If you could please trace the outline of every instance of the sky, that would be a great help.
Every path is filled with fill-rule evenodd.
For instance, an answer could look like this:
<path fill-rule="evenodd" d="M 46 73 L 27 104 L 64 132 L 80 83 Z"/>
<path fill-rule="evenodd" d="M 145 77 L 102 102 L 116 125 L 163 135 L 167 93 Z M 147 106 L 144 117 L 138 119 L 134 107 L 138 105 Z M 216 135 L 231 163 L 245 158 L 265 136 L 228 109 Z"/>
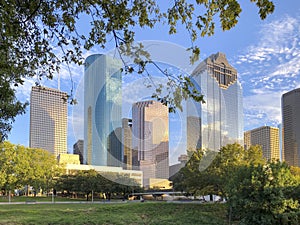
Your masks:
<path fill-rule="evenodd" d="M 201 48 L 200 59 L 195 65 L 216 52 L 223 52 L 231 65 L 238 70 L 238 78 L 242 85 L 243 90 L 244 118 L 244 131 L 266 125 L 277 126 L 281 123 L 281 97 L 283 93 L 300 87 L 300 1 L 291 0 L 275 1 L 275 12 L 262 21 L 258 15 L 258 9 L 249 1 L 242 1 L 242 12 L 238 23 L 233 29 L 224 32 L 217 26 L 214 36 L 197 39 L 196 44 Z M 151 29 L 145 29 L 139 28 L 135 29 L 136 35 L 136 41 L 145 41 L 149 43 L 159 43 L 166 48 L 170 47 L 169 51 L 156 50 L 154 53 L 158 59 L 169 65 L 177 66 L 181 69 L 186 69 L 188 73 L 194 66 L 188 65 L 183 65 L 188 59 L 188 52 L 184 50 L 190 46 L 187 30 L 178 27 L 179 34 L 170 36 L 163 24 Z M 79 103 L 82 89 L 83 67 L 71 65 L 69 71 L 65 65 L 60 73 L 61 90 L 70 93 L 72 83 L 71 78 L 74 82 L 74 87 Z M 80 114 L 80 105 L 68 107 L 68 152 L 72 153 L 73 145 L 82 135 L 83 118 Z M 17 116 L 8 140 L 14 144 L 29 145 L 29 106 L 25 115 Z M 24 85 L 17 89 L 17 99 L 29 101 L 31 88 L 36 80 L 26 80 Z M 110 41 L 105 49 L 95 48 L 88 52 L 84 52 L 85 57 L 94 53 L 113 53 L 114 41 Z M 137 86 L 141 80 L 129 80 L 123 92 L 132 97 L 132 85 Z M 57 87 L 57 76 L 52 80 L 43 80 L 42 84 L 49 87 Z M 183 116 L 179 113 L 170 117 L 174 122 Z M 171 149 L 174 160 L 178 155 L 177 148 Z M 87 22 L 83 18 L 80 22 L 83 30 Z M 181 139 L 179 137 L 175 140 L 179 143 Z M 177 54 L 171 53 L 174 48 Z M 140 98 L 146 97 L 147 93 Z"/>

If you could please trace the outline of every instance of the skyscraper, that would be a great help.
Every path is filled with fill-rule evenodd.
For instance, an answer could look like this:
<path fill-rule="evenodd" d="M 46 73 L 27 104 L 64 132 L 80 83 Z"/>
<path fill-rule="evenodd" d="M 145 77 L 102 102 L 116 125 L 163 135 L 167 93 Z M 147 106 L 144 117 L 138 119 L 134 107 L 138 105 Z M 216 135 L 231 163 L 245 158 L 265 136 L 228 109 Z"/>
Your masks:
<path fill-rule="evenodd" d="M 82 140 L 78 140 L 73 146 L 73 154 L 75 154 L 79 155 L 80 164 L 83 164 L 83 147 L 84 141 Z"/>
<path fill-rule="evenodd" d="M 280 159 L 280 155 L 279 134 L 279 129 L 274 127 L 267 126 L 263 126 L 249 131 L 244 132 L 244 141 L 245 149 L 248 149 L 250 146 L 259 145 L 262 147 L 263 155 L 264 158 L 268 160 L 272 160 L 273 159 L 278 160 Z"/>
<path fill-rule="evenodd" d="M 67 93 L 55 89 L 44 87 L 36 87 L 32 87 L 30 103 L 30 135 L 29 146 L 32 148 L 39 148 L 44 149 L 52 153 L 56 156 L 63 153 L 67 153 Z"/>
<path fill-rule="evenodd" d="M 124 154 L 124 163 L 123 168 L 126 169 L 130 169 L 130 171 L 133 167 L 138 165 L 134 165 L 134 160 L 132 145 L 132 119 L 124 118 L 122 120 L 122 151 Z"/>
<path fill-rule="evenodd" d="M 121 92 L 121 86 L 122 82 L 120 69 L 122 65 L 120 61 L 104 55 L 96 54 L 86 58 L 85 63 L 84 88 L 84 153 L 83 157 L 86 164 L 102 166 L 121 166 L 122 162 L 122 155 L 121 136 L 120 138 L 122 124 L 121 121 L 121 109 L 122 105 Z"/>
<path fill-rule="evenodd" d="M 190 79 L 194 82 L 195 86 L 203 95 L 206 103 L 202 104 L 189 100 L 187 104 L 187 142 L 188 150 L 193 151 L 200 147 L 203 149 L 209 149 L 214 151 L 218 151 L 224 145 L 235 142 L 243 144 L 243 113 L 242 88 L 237 79 L 237 71 L 227 61 L 225 54 L 219 52 L 210 56 L 199 64 L 193 72 Z"/>
<path fill-rule="evenodd" d="M 291 166 L 295 166 L 300 167 L 300 88 L 293 90 L 283 94 L 282 99 L 282 125 L 283 131 L 282 129 L 283 139 L 283 160 L 287 162 Z"/>
<path fill-rule="evenodd" d="M 149 186 L 150 181 L 148 180 L 151 178 L 158 178 L 169 179 L 169 132 L 168 107 L 158 102 L 151 100 L 134 103 L 132 111 L 132 121 L 133 143 L 133 149 L 136 149 L 138 152 L 138 158 L 140 169 L 143 173 L 143 182 L 144 186 Z"/>

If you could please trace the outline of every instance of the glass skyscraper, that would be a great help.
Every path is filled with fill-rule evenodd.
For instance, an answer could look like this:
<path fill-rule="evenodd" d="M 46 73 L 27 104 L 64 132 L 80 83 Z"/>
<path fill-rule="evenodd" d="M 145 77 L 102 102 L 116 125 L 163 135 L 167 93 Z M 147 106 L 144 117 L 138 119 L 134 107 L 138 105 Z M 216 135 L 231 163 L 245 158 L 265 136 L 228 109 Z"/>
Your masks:
<path fill-rule="evenodd" d="M 291 166 L 295 166 L 300 167 L 300 88 L 299 88 L 283 94 L 282 99 L 282 124 L 283 132 L 282 130 L 283 138 L 283 160 L 287 162 Z"/>
<path fill-rule="evenodd" d="M 219 52 L 210 56 L 199 64 L 193 72 L 191 78 L 194 83 L 196 88 L 203 94 L 206 103 L 202 104 L 191 100 L 188 101 L 187 106 L 187 141 L 188 151 L 193 151 L 200 148 L 217 151 L 224 145 L 237 142 L 243 145 L 243 111 L 242 88 L 237 79 L 237 71 L 227 61 L 225 54 Z"/>
<path fill-rule="evenodd" d="M 40 148 L 48 151 L 56 156 L 62 153 L 67 153 L 67 93 L 59 91 L 60 90 L 44 87 L 36 87 L 32 87 L 30 102 L 30 130 L 29 147 L 34 148 Z"/>
<path fill-rule="evenodd" d="M 120 61 L 105 55 L 99 54 L 95 54 L 86 58 L 85 62 L 84 81 L 84 154 L 83 156 L 85 164 L 104 166 L 122 166 L 122 156 L 121 133 L 122 123 L 121 119 L 122 97 L 121 99 L 122 85 L 121 70 L 122 65 Z"/>

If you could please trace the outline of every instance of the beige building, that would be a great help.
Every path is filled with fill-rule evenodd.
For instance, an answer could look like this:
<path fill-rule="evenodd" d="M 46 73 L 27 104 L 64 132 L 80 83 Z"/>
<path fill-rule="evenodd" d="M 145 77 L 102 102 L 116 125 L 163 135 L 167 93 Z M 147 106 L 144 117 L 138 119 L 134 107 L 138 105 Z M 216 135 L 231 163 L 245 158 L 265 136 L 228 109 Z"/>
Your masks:
<path fill-rule="evenodd" d="M 138 159 L 140 170 L 143 171 L 144 180 L 143 181 L 145 187 L 149 187 L 150 183 L 150 178 L 156 178 L 169 179 L 169 120 L 168 113 L 169 115 L 168 107 L 156 101 L 151 100 L 149 101 L 138 102 L 133 105 L 132 114 L 132 119 L 133 145 L 133 149 L 137 150 L 138 154 Z"/>
<path fill-rule="evenodd" d="M 68 165 L 66 164 L 80 165 L 80 159 L 78 154 L 59 154 L 59 156 L 57 157 L 59 164 Z"/>
<path fill-rule="evenodd" d="M 132 141 L 132 120 L 127 118 L 123 118 L 122 121 L 122 151 L 124 155 L 123 162 L 124 163 L 123 166 L 124 169 L 132 169 L 133 167 L 133 160 Z"/>
<path fill-rule="evenodd" d="M 44 149 L 57 156 L 62 153 L 67 153 L 67 93 L 59 91 L 60 90 L 44 87 L 36 87 L 32 87 L 30 102 L 30 129 L 29 146 L 32 148 L 39 148 Z"/>
<path fill-rule="evenodd" d="M 267 126 L 263 126 L 249 131 L 244 132 L 244 141 L 245 149 L 247 149 L 251 146 L 255 145 L 259 145 L 263 147 L 262 148 L 264 158 L 265 158 L 269 160 L 273 159 L 278 160 L 280 159 L 280 155 L 279 134 L 279 129 L 274 127 Z"/>

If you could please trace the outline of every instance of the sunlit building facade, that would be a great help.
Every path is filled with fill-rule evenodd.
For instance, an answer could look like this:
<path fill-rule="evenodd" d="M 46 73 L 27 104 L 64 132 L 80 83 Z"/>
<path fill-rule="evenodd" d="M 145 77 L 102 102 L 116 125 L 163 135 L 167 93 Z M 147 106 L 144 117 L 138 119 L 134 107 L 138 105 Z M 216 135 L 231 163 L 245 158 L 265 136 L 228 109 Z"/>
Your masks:
<path fill-rule="evenodd" d="M 287 162 L 291 166 L 295 166 L 300 167 L 300 88 L 299 88 L 283 94 L 282 99 L 282 121 L 283 149 L 283 160 Z"/>
<path fill-rule="evenodd" d="M 249 149 L 251 145 L 252 146 L 259 145 L 262 147 L 263 157 L 268 160 L 280 160 L 280 152 L 279 133 L 279 129 L 275 127 L 265 126 L 263 126 L 258 128 L 247 131 L 244 134 L 244 143 L 245 149 Z"/>
<path fill-rule="evenodd" d="M 237 78 L 237 71 L 227 61 L 225 54 L 221 53 L 217 53 L 210 56 L 199 64 L 193 72 L 190 79 L 194 82 L 195 86 L 204 96 L 205 103 L 203 104 L 189 100 L 187 106 L 187 142 L 188 150 L 193 151 L 199 148 L 217 151 L 223 146 L 227 144 L 236 142 L 243 145 L 243 107 L 242 88 Z"/>
<path fill-rule="evenodd" d="M 85 61 L 84 82 L 84 151 L 83 158 L 84 164 L 103 166 L 122 166 L 122 162 L 121 129 L 122 125 L 121 118 L 121 110 L 122 106 L 121 89 L 122 82 L 120 69 L 122 66 L 121 62 L 108 56 L 99 54 L 94 54 L 87 57 Z"/>
<path fill-rule="evenodd" d="M 123 166 L 124 169 L 131 169 L 138 166 L 137 163 L 135 166 L 134 162 L 134 158 L 132 146 L 132 119 L 124 118 L 122 120 L 122 152 L 124 153 L 123 162 L 124 163 Z"/>
<path fill-rule="evenodd" d="M 138 154 L 138 160 L 140 169 L 143 173 L 144 178 L 143 179 L 144 186 L 146 187 L 150 185 L 150 178 L 156 178 L 169 179 L 169 120 L 168 113 L 169 115 L 168 107 L 158 102 L 151 100 L 147 101 L 144 101 L 133 104 L 132 113 L 132 126 L 133 140 L 132 145 L 133 149 L 137 150 Z"/>
<path fill-rule="evenodd" d="M 34 86 L 31 91 L 30 102 L 30 129 L 29 146 L 32 148 L 39 148 L 44 149 L 57 156 L 61 154 L 67 153 L 67 93 L 59 91 L 60 90 L 44 87 L 38 87 Z"/>

